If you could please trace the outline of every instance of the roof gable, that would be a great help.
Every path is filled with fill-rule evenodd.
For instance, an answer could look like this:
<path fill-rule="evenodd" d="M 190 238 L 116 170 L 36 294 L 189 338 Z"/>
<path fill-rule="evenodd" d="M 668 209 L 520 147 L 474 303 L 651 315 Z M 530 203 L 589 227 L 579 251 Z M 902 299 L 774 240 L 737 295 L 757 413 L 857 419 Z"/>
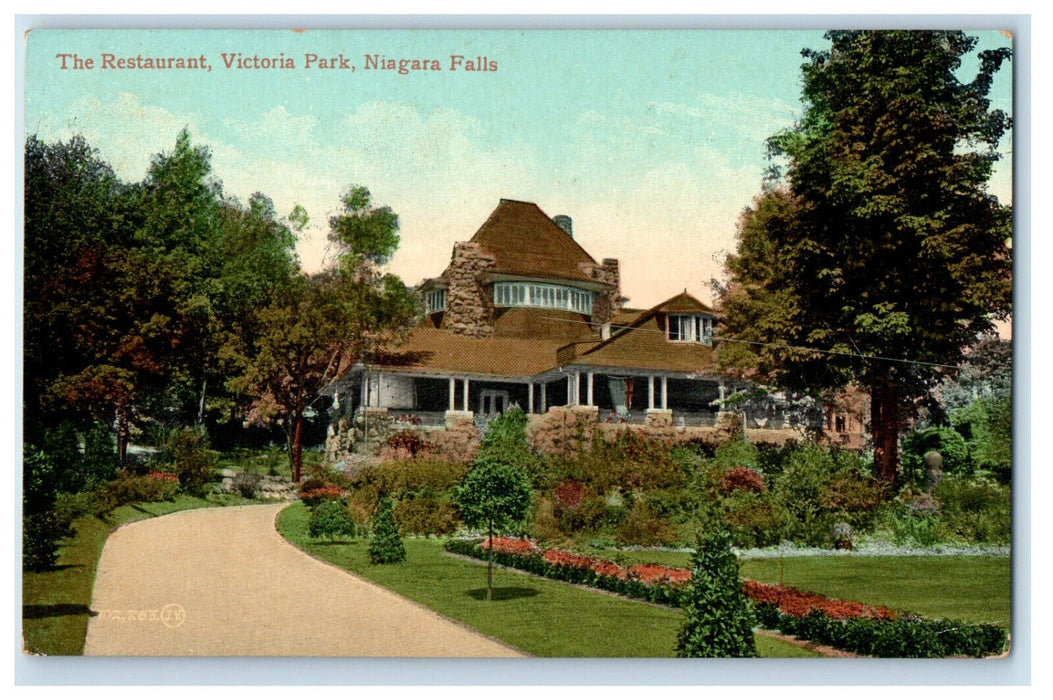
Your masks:
<path fill-rule="evenodd" d="M 494 257 L 495 265 L 493 272 L 526 277 L 590 281 L 594 279 L 589 268 L 598 264 L 573 238 L 559 227 L 535 203 L 501 199 L 499 205 L 471 239 Z"/>

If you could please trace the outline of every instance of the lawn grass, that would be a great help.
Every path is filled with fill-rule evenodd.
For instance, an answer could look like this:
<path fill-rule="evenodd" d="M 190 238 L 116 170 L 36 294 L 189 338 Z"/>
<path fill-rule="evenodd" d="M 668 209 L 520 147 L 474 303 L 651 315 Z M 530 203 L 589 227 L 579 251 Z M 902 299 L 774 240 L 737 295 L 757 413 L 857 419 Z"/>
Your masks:
<path fill-rule="evenodd" d="M 674 657 L 676 636 L 684 618 L 682 612 L 601 593 L 504 569 L 494 569 L 495 601 L 486 601 L 486 565 L 447 555 L 439 539 L 406 538 L 407 562 L 391 565 L 373 565 L 368 562 L 367 543 L 364 539 L 333 544 L 325 540 L 312 540 L 307 534 L 308 509 L 299 502 L 283 510 L 278 519 L 278 530 L 294 544 L 311 554 L 350 571 L 492 637 L 497 638 L 537 657 Z M 812 653 L 781 641 L 757 636 L 758 649 L 762 656 L 777 657 L 816 656 Z"/>
<path fill-rule="evenodd" d="M 23 572 L 22 598 L 23 602 L 23 648 L 27 653 L 55 655 L 81 655 L 83 651 L 97 564 L 107 537 L 114 528 L 133 521 L 188 509 L 252 503 L 237 496 L 217 495 L 204 499 L 179 494 L 173 501 L 120 506 L 102 519 L 89 514 L 75 521 L 76 534 L 60 547 L 57 568 L 46 572 Z"/>
<path fill-rule="evenodd" d="M 915 613 L 926 617 L 955 619 L 966 622 L 995 624 L 1008 628 L 1010 617 L 1010 557 L 978 556 L 849 556 L 813 556 L 742 560 L 741 575 L 746 578 L 788 586 L 833 597 L 886 606 L 898 611 Z M 623 564 L 652 563 L 685 568 L 690 566 L 690 553 L 663 551 L 609 551 L 595 550 L 588 553 Z"/>

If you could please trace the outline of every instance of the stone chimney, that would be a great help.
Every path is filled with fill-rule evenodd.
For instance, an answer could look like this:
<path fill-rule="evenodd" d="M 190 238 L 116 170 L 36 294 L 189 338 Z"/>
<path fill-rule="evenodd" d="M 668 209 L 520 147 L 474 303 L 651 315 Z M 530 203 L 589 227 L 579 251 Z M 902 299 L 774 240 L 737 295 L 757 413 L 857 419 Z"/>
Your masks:
<path fill-rule="evenodd" d="M 479 244 L 470 242 L 455 243 L 452 259 L 448 271 L 447 307 L 443 319 L 443 327 L 454 333 L 474 337 L 488 337 L 494 332 L 494 309 L 486 289 L 480 282 L 481 275 L 494 266 L 494 258 L 483 251 Z"/>
<path fill-rule="evenodd" d="M 592 323 L 598 325 L 609 324 L 615 313 L 620 309 L 621 300 L 619 260 L 612 258 L 604 258 L 601 265 L 593 268 L 593 277 L 599 281 L 610 286 L 607 291 L 597 293 L 594 298 L 592 318 Z"/>
<path fill-rule="evenodd" d="M 553 222 L 569 236 L 573 239 L 572 220 L 570 216 L 560 214 L 553 217 Z"/>

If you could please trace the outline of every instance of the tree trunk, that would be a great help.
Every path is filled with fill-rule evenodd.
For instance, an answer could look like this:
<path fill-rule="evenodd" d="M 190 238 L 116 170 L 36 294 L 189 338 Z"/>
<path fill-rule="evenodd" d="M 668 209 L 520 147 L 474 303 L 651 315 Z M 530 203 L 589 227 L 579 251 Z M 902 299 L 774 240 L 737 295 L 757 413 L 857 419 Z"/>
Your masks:
<path fill-rule="evenodd" d="M 202 388 L 199 402 L 197 420 L 197 424 L 200 428 L 204 423 L 204 418 L 206 394 L 207 382 L 206 378 L 202 383 Z"/>
<path fill-rule="evenodd" d="M 491 520 L 489 525 L 488 573 L 487 600 L 491 602 L 494 598 L 493 593 L 493 578 L 492 574 L 493 570 L 493 538 L 493 521 Z"/>
<path fill-rule="evenodd" d="M 294 420 L 294 428 L 291 448 L 292 454 L 292 480 L 297 483 L 301 481 L 302 463 L 302 454 L 303 414 L 303 410 L 297 410 Z"/>
<path fill-rule="evenodd" d="M 871 387 L 871 431 L 874 443 L 874 459 L 876 476 L 887 484 L 895 480 L 898 464 L 898 447 L 900 423 L 900 391 L 894 384 L 881 382 Z"/>
<path fill-rule="evenodd" d="M 127 447 L 130 439 L 129 412 L 127 406 L 119 405 L 116 410 L 116 431 L 117 457 L 119 465 L 124 465 L 127 453 Z"/>

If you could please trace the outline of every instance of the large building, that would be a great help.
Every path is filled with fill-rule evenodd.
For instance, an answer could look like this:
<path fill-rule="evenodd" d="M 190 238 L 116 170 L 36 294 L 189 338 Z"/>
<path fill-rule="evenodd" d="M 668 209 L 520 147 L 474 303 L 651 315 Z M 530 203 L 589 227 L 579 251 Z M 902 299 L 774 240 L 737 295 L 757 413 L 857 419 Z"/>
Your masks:
<path fill-rule="evenodd" d="M 503 199 L 470 240 L 455 244 L 449 264 L 440 276 L 425 280 L 418 288 L 425 314 L 404 347 L 374 364 L 353 366 L 334 387 L 337 418 L 349 418 L 363 408 L 384 410 L 416 425 L 443 425 L 450 412 L 484 419 L 515 405 L 534 415 L 558 406 L 595 407 L 600 422 L 639 423 L 658 413 L 674 426 L 713 426 L 726 392 L 733 390 L 732 380 L 723 376 L 716 366 L 713 342 L 715 311 L 685 291 L 649 309 L 624 308 L 618 259 L 596 260 L 575 241 L 570 216 L 549 217 L 534 203 Z M 783 428 L 780 408 L 774 404 L 750 417 L 755 427 Z"/>

